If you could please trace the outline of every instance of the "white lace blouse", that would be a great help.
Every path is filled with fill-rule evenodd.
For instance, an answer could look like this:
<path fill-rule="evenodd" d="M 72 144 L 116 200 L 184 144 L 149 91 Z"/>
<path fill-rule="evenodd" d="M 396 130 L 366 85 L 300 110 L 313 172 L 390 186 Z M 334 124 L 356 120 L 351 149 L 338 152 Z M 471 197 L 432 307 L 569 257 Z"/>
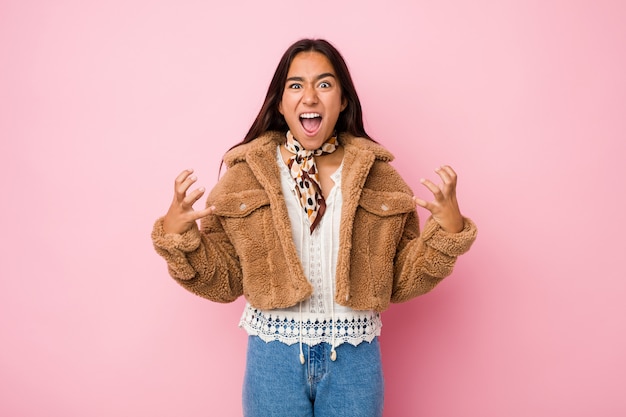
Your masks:
<path fill-rule="evenodd" d="M 357 311 L 334 302 L 335 283 L 342 201 L 341 180 L 342 165 L 331 177 L 335 184 L 326 200 L 326 211 L 312 235 L 309 231 L 309 220 L 305 215 L 295 194 L 294 182 L 278 148 L 277 159 L 281 172 L 281 183 L 291 223 L 294 242 L 306 275 L 314 288 L 311 298 L 290 308 L 270 310 L 259 310 L 247 303 L 240 321 L 240 327 L 244 328 L 249 335 L 255 335 L 267 342 L 276 340 L 289 345 L 299 342 L 314 345 L 325 342 L 335 347 L 346 342 L 355 346 L 364 341 L 371 342 L 375 337 L 380 335 L 382 324 L 379 313 L 372 311 Z"/>

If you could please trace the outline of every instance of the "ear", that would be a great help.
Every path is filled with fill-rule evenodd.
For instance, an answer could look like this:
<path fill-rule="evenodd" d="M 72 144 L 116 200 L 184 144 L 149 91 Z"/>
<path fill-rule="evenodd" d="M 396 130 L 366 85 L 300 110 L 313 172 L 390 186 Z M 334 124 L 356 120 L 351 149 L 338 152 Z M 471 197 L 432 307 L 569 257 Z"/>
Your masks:
<path fill-rule="evenodd" d="M 344 111 L 348 104 L 347 100 L 346 98 L 342 96 L 342 100 L 341 109 L 340 113 L 341 112 Z"/>
<path fill-rule="evenodd" d="M 284 116 L 284 113 L 282 107 L 282 100 L 281 100 L 278 105 L 278 110 L 280 114 Z"/>

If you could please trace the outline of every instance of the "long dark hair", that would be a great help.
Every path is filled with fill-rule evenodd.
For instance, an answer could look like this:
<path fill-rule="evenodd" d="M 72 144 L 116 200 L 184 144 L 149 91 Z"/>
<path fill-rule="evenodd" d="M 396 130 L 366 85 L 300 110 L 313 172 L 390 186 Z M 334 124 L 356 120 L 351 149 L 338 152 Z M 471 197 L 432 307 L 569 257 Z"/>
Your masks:
<path fill-rule="evenodd" d="M 334 129 L 339 133 L 346 132 L 356 136 L 373 140 L 366 132 L 363 125 L 362 108 L 352 79 L 345 61 L 337 49 L 327 41 L 322 39 L 302 39 L 291 45 L 282 56 L 269 86 L 264 102 L 258 115 L 242 142 L 238 143 L 234 147 L 250 142 L 264 133 L 271 130 L 285 131 L 288 129 L 285 119 L 278 109 L 281 102 L 287 76 L 291 63 L 298 53 L 311 51 L 318 52 L 326 56 L 334 68 L 340 84 L 343 97 L 347 101 L 347 106 L 340 114 Z"/>

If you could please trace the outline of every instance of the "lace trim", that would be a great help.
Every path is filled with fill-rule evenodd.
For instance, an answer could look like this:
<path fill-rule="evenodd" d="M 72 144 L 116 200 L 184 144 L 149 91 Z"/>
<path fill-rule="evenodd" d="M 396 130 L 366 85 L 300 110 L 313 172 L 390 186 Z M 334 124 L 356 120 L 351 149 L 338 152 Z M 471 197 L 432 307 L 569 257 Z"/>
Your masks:
<path fill-rule="evenodd" d="M 300 342 L 300 323 L 298 319 L 298 314 L 273 314 L 264 312 L 247 305 L 240 321 L 239 326 L 245 329 L 249 335 L 259 336 L 264 342 L 277 341 L 290 345 Z M 379 314 L 375 312 L 358 313 L 337 315 L 335 330 L 335 346 L 346 343 L 356 346 L 364 341 L 371 342 L 376 336 L 380 336 L 382 326 L 382 322 Z M 305 319 L 302 323 L 302 342 L 312 346 L 324 342 L 331 343 L 333 323 L 329 317 L 325 319 Z"/>

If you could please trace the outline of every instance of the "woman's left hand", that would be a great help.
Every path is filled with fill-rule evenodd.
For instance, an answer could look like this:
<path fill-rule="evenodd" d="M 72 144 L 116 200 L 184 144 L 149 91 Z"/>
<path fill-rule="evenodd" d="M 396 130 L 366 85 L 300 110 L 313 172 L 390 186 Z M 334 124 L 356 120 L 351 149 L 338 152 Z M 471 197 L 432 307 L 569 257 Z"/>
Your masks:
<path fill-rule="evenodd" d="M 435 199 L 434 201 L 428 202 L 420 198 L 414 197 L 416 204 L 430 211 L 433 217 L 445 231 L 453 233 L 461 232 L 464 226 L 464 221 L 459 208 L 456 196 L 457 173 L 449 166 L 445 165 L 435 170 L 444 183 L 440 187 L 427 179 L 421 179 L 420 182 L 431 191 Z"/>

